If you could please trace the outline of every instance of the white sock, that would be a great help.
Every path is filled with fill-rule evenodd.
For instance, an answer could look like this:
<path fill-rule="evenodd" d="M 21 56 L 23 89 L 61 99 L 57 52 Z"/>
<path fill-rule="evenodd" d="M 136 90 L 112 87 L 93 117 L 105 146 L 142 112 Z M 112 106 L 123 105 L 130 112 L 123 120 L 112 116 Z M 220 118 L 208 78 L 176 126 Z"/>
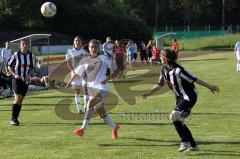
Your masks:
<path fill-rule="evenodd" d="M 81 100 L 79 95 L 75 94 L 75 100 L 78 113 L 79 112 L 83 111 L 82 110 L 81 104 Z"/>
<path fill-rule="evenodd" d="M 237 72 L 240 72 L 240 64 L 237 64 Z"/>
<path fill-rule="evenodd" d="M 84 109 L 86 113 L 87 104 L 89 99 L 89 96 L 87 95 L 82 96 L 84 97 Z"/>
<path fill-rule="evenodd" d="M 114 130 L 116 126 L 115 125 L 112 120 L 109 114 L 106 114 L 108 115 L 104 118 L 103 119 L 106 124 L 107 124 Z"/>
<path fill-rule="evenodd" d="M 89 123 L 89 120 L 84 119 L 81 127 L 84 131 L 85 130 Z"/>

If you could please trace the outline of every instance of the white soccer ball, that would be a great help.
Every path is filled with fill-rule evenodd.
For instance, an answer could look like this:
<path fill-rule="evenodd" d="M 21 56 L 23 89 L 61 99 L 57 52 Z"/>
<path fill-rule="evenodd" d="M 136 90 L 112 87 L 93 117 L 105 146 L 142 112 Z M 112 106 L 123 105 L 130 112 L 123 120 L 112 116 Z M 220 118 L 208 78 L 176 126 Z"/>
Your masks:
<path fill-rule="evenodd" d="M 57 9 L 55 4 L 51 2 L 44 2 L 46 3 L 42 4 L 41 8 L 41 12 L 43 16 L 49 18 L 53 17 L 56 13 Z"/>

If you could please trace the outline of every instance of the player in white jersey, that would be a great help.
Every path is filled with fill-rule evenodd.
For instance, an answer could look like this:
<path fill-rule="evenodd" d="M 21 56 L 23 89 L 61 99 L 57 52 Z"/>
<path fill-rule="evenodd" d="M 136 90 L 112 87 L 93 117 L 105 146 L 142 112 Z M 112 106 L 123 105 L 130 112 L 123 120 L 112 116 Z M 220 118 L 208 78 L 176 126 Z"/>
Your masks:
<path fill-rule="evenodd" d="M 237 60 L 238 61 L 237 64 L 237 72 L 240 72 L 240 41 L 238 41 L 235 46 L 234 49 L 236 54 Z"/>
<path fill-rule="evenodd" d="M 83 112 L 82 110 L 80 94 L 81 89 L 84 89 L 86 83 L 83 77 L 76 74 L 76 68 L 83 57 L 88 55 L 88 53 L 82 48 L 82 42 L 80 37 L 78 36 L 77 35 L 74 39 L 74 41 L 73 48 L 67 50 L 66 57 L 67 65 L 71 72 L 71 77 L 75 78 L 72 80 L 71 85 L 75 90 L 75 100 L 78 113 L 82 113 Z M 87 92 L 88 91 L 84 90 L 84 96 L 83 94 L 84 100 L 84 107 L 85 109 L 88 101 L 88 97 Z"/>
<path fill-rule="evenodd" d="M 110 116 L 106 111 L 104 106 L 104 102 L 110 91 L 109 86 L 108 80 L 117 76 L 118 72 L 116 63 L 108 57 L 104 55 L 99 55 L 99 44 L 97 40 L 94 39 L 89 42 L 89 46 L 90 56 L 82 58 L 84 63 L 77 68 L 76 73 L 81 76 L 82 74 L 86 74 L 87 86 L 88 92 L 90 97 L 85 115 L 83 122 L 83 123 L 80 129 L 75 130 L 75 135 L 83 137 L 82 136 L 84 135 L 84 131 L 89 123 L 90 119 L 95 112 L 99 113 L 98 114 L 104 121 L 107 124 L 112 128 L 112 135 L 113 139 L 117 139 L 118 137 L 118 129 L 121 127 L 117 124 L 114 124 Z M 113 72 L 110 76 L 106 76 L 107 69 L 109 69 Z"/>
<path fill-rule="evenodd" d="M 105 54 L 111 57 L 113 56 L 114 48 L 116 45 L 114 41 L 112 41 L 110 36 L 109 35 L 106 39 L 106 41 L 103 45 L 103 50 L 104 54 Z"/>
<path fill-rule="evenodd" d="M 1 84 L 0 85 L 2 85 L 4 90 L 3 93 L 6 94 L 11 94 L 12 90 L 11 91 L 12 84 L 11 80 L 12 81 L 10 73 L 7 68 L 7 64 L 9 59 L 11 58 L 12 54 L 10 47 L 11 47 L 10 43 L 11 42 L 7 41 L 5 43 L 5 47 L 1 52 L 1 56 L 0 54 L 2 61 L 1 63 L 0 61 L 0 80 L 1 80 L 5 81 Z"/>

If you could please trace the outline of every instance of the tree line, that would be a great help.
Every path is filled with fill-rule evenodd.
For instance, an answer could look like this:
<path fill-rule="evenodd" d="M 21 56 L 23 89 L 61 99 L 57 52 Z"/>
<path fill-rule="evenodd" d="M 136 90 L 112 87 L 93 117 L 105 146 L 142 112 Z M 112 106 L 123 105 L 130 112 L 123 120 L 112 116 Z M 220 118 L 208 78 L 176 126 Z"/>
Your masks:
<path fill-rule="evenodd" d="M 84 39 L 96 38 L 102 40 L 109 35 L 116 39 L 120 39 L 127 38 L 135 40 L 147 40 L 152 38 L 153 31 L 167 25 L 172 26 L 181 26 L 218 25 L 238 24 L 240 14 L 239 13 L 240 1 L 236 0 L 203 0 L 199 1 L 193 0 L 122 0 L 54 0 L 51 1 L 57 5 L 57 14 L 52 18 L 45 18 L 41 15 L 40 10 L 41 5 L 46 1 L 42 0 L 0 0 L 0 28 L 1 32 L 8 31 L 39 31 L 58 32 L 70 35 L 80 34 Z"/>

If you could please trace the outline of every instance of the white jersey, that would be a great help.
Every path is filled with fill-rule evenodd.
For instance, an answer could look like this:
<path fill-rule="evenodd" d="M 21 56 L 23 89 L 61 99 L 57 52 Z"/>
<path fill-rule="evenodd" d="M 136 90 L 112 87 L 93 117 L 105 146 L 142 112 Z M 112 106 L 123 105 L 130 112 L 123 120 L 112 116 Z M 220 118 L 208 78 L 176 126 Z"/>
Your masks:
<path fill-rule="evenodd" d="M 88 55 L 88 53 L 83 49 L 82 48 L 78 50 L 74 48 L 70 49 L 68 49 L 66 55 L 66 60 L 70 61 L 71 66 L 72 65 L 74 69 L 79 65 L 79 63 L 84 56 Z"/>
<path fill-rule="evenodd" d="M 240 41 L 238 41 L 235 46 L 234 49 L 235 50 L 237 59 L 240 60 Z"/>
<path fill-rule="evenodd" d="M 117 66 L 115 62 L 108 57 L 104 55 L 100 55 L 97 57 L 93 58 L 89 56 L 84 58 L 83 61 L 86 62 L 78 67 L 77 66 L 76 73 L 81 76 L 82 76 L 83 73 L 86 73 L 87 88 L 88 87 L 100 90 L 108 91 L 110 90 L 109 85 L 109 83 L 103 84 L 100 83 L 105 79 L 106 79 L 106 74 L 108 67 L 111 71 L 115 71 L 117 68 Z"/>
<path fill-rule="evenodd" d="M 1 70 L 0 71 L 4 74 L 6 74 L 5 66 L 7 66 L 7 64 L 12 55 L 11 50 L 11 49 L 4 48 L 1 52 L 1 56 L 0 54 L 1 58 L 0 56 Z"/>
<path fill-rule="evenodd" d="M 11 49 L 4 48 L 1 52 L 1 57 L 3 58 L 4 62 L 5 63 L 9 62 L 8 61 L 11 57 L 12 56 Z"/>
<path fill-rule="evenodd" d="M 234 48 L 236 52 L 240 52 L 240 41 L 238 41 L 235 46 Z"/>
<path fill-rule="evenodd" d="M 105 42 L 103 45 L 103 51 L 108 54 L 112 56 L 113 56 L 113 54 L 115 43 L 112 41 L 107 41 L 109 42 Z"/>
<path fill-rule="evenodd" d="M 2 56 L 0 56 L 0 63 L 3 63 L 4 60 Z"/>

